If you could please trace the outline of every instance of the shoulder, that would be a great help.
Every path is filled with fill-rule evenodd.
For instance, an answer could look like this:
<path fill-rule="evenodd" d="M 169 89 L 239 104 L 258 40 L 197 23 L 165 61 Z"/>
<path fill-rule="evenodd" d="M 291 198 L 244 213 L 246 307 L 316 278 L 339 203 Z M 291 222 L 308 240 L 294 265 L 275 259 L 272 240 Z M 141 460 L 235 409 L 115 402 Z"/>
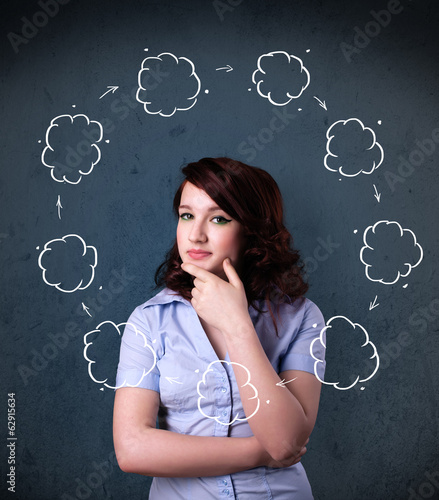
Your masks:
<path fill-rule="evenodd" d="M 311 299 L 305 298 L 304 310 L 303 317 L 303 321 L 316 321 L 318 324 L 323 323 L 324 325 L 325 321 L 323 315 L 320 309 Z"/>
<path fill-rule="evenodd" d="M 249 312 L 256 330 L 263 345 L 268 349 L 272 344 L 282 345 L 301 339 L 312 338 L 318 335 L 321 330 L 325 327 L 325 321 L 322 313 L 317 305 L 311 300 L 303 296 L 294 300 L 284 301 L 271 301 L 270 304 L 276 323 L 278 335 L 275 335 L 275 329 L 272 317 L 265 302 L 262 300 L 258 301 L 256 305 L 262 312 L 257 311 L 254 307 L 249 308 Z"/>
<path fill-rule="evenodd" d="M 302 297 L 286 302 L 277 303 L 272 305 L 274 312 L 277 307 L 279 319 L 283 322 L 294 323 L 294 325 L 298 327 L 313 324 L 319 327 L 325 324 L 323 315 L 319 307 L 309 298 L 302 296 Z"/>

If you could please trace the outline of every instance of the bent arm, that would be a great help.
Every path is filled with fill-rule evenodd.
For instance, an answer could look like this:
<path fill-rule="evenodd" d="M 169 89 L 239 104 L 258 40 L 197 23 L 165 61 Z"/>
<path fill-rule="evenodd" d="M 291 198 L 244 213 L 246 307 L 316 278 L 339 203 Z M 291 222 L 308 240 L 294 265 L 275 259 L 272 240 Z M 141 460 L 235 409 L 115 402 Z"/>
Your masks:
<path fill-rule="evenodd" d="M 229 355 L 231 361 L 245 366 L 251 375 L 251 384 L 257 389 L 260 405 L 258 410 L 248 421 L 254 435 L 273 458 L 277 460 L 284 460 L 298 453 L 310 436 L 316 420 L 321 388 L 321 383 L 313 374 L 298 370 L 287 370 L 278 375 L 273 368 L 264 351 L 252 323 L 249 320 L 246 324 L 236 325 L 233 332 L 223 332 L 226 342 Z M 254 389 L 247 382 L 247 375 L 244 370 L 238 368 L 234 367 L 235 376 L 237 381 L 244 410 L 246 415 L 254 414 Z M 294 381 L 284 386 L 278 384 L 283 380 L 288 381 L 296 377 Z"/>
<path fill-rule="evenodd" d="M 155 428 L 159 404 L 159 395 L 156 391 L 139 388 L 125 387 L 116 390 L 113 419 L 113 440 L 118 463 L 122 471 L 158 477 L 191 477 L 214 476 L 229 474 L 268 464 L 272 459 L 260 444 L 256 438 L 207 437 L 186 435 Z M 295 458 L 288 463 L 270 465 L 274 467 L 286 466 L 301 460 L 298 453 Z"/>

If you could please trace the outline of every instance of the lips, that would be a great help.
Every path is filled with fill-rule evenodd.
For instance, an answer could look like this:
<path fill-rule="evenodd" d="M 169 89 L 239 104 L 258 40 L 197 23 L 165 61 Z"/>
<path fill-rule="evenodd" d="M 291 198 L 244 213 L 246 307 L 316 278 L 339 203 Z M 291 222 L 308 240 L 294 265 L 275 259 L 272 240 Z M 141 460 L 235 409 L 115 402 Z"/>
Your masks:
<path fill-rule="evenodd" d="M 190 257 L 194 259 L 200 259 L 205 258 L 213 254 L 210 253 L 205 251 L 192 249 L 187 252 Z"/>

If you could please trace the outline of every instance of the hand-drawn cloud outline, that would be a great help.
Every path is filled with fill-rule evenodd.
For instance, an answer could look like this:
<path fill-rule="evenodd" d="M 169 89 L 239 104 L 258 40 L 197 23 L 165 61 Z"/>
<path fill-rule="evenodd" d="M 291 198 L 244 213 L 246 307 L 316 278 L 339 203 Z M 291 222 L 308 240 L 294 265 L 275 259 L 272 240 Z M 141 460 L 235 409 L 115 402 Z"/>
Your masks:
<path fill-rule="evenodd" d="M 51 169 L 51 177 L 57 182 L 66 182 L 70 184 L 78 184 L 81 180 L 83 175 L 87 175 L 91 173 L 95 165 L 100 161 L 101 157 L 101 152 L 99 147 L 93 142 L 90 146 L 95 148 L 98 156 L 96 161 L 92 162 L 90 167 L 88 171 L 79 170 L 80 175 L 78 181 L 70 181 L 65 175 L 60 179 L 56 178 L 54 173 L 56 167 L 45 162 L 45 155 L 47 150 L 54 151 L 54 149 L 50 146 L 49 139 L 50 130 L 54 127 L 60 127 L 56 122 L 59 118 L 69 118 L 73 125 L 73 122 L 76 118 L 81 117 L 85 118 L 88 124 L 86 125 L 95 124 L 99 127 L 100 135 L 96 142 L 100 142 L 103 137 L 103 128 L 100 122 L 94 120 L 90 120 L 86 115 L 82 114 L 78 114 L 73 116 L 66 114 L 63 115 L 60 115 L 52 119 L 51 123 L 46 132 L 46 146 L 42 153 L 41 160 L 43 164 L 47 167 Z"/>
<path fill-rule="evenodd" d="M 310 82 L 310 76 L 309 72 L 303 64 L 301 59 L 284 51 L 274 51 L 269 53 L 263 54 L 258 58 L 257 65 L 257 69 L 253 72 L 252 77 L 252 82 L 256 85 L 258 94 L 265 98 L 267 98 L 271 104 L 278 106 L 283 106 L 289 103 L 293 99 L 298 98 L 302 95 L 303 91 L 307 88 Z M 306 79 L 305 85 L 302 85 L 301 89 L 298 94 L 294 95 L 287 91 L 286 95 L 289 99 L 282 103 L 278 103 L 273 100 L 271 96 L 271 90 L 266 94 L 263 93 L 261 86 L 264 81 L 263 76 L 256 82 L 258 72 L 263 74 L 261 75 L 266 75 L 266 72 L 262 69 L 263 57 L 273 57 L 277 54 L 285 55 L 288 61 L 288 65 L 294 59 L 300 63 L 300 72 L 305 73 Z"/>
<path fill-rule="evenodd" d="M 359 119 L 355 118 L 351 118 L 347 120 L 339 120 L 333 123 L 329 128 L 326 134 L 326 138 L 328 139 L 326 147 L 327 154 L 325 155 L 324 162 L 325 168 L 333 172 L 338 172 L 342 175 L 348 177 L 354 177 L 362 173 L 366 174 L 370 174 L 380 166 L 383 161 L 384 157 L 384 151 L 382 147 L 376 140 L 376 136 L 374 131 L 370 128 L 365 126 Z M 363 130 L 371 133 L 372 139 L 372 145 L 365 150 L 372 150 L 376 145 L 380 152 L 380 159 L 377 165 L 374 159 L 370 171 L 361 170 L 354 174 L 348 174 L 343 171 L 343 164 L 338 168 L 331 168 L 328 164 L 328 159 L 333 158 L 337 158 L 338 156 L 330 152 L 330 144 L 336 134 L 332 132 L 333 128 L 340 123 L 344 126 L 349 122 L 353 121 L 359 123 Z"/>
<path fill-rule="evenodd" d="M 138 75 L 138 84 L 139 88 L 137 89 L 136 96 L 137 101 L 144 105 L 144 110 L 149 114 L 158 114 L 164 117 L 170 117 L 177 111 L 185 111 L 191 109 L 196 104 L 197 100 L 196 98 L 200 91 L 201 87 L 201 82 L 195 71 L 195 67 L 191 60 L 184 57 L 177 57 L 171 53 L 165 52 L 155 57 L 148 57 L 143 60 Z M 162 62 L 161 56 L 170 56 L 178 63 L 180 59 L 188 62 L 192 70 L 188 78 L 195 77 L 197 84 L 196 92 L 191 96 L 187 98 L 188 101 L 195 100 L 187 107 L 174 107 L 174 110 L 169 114 L 162 113 L 162 110 L 156 111 L 150 111 L 147 106 L 147 105 L 152 103 L 152 101 L 142 101 L 139 94 L 141 90 L 148 90 L 142 86 L 142 73 L 145 71 L 149 71 L 150 67 L 145 67 L 150 63 L 146 61 L 158 60 L 158 61 Z"/>
<path fill-rule="evenodd" d="M 157 359 L 156 353 L 148 343 L 146 337 L 142 332 L 138 330 L 134 324 L 129 322 L 125 323 L 121 323 L 117 325 L 111 321 L 104 321 L 97 326 L 95 330 L 89 332 L 84 335 L 84 343 L 85 345 L 83 353 L 85 360 L 88 361 L 88 372 L 90 377 L 94 382 L 102 384 L 106 387 L 112 389 L 117 389 L 125 386 L 128 387 L 136 387 L 140 384 L 144 377 L 152 371 L 156 365 Z M 108 377 L 102 380 L 97 380 L 92 373 L 92 365 L 97 362 L 92 360 L 87 356 L 87 350 L 89 346 L 93 344 L 93 342 L 88 342 L 87 337 L 95 333 L 99 332 L 103 324 L 110 323 L 117 331 L 120 337 L 121 333 L 120 327 L 127 325 L 131 326 L 134 328 L 136 335 L 140 335 L 144 342 L 143 347 L 148 348 L 154 356 L 154 362 L 149 370 L 144 369 L 140 380 L 134 385 L 126 383 L 126 379 L 121 385 L 116 386 L 112 386 L 106 383 L 108 379 Z"/>
<path fill-rule="evenodd" d="M 203 374 L 202 379 L 198 382 L 197 387 L 197 392 L 199 396 L 198 401 L 198 408 L 202 415 L 207 418 L 215 420 L 218 423 L 222 425 L 230 425 L 237 421 L 245 421 L 249 419 L 255 415 L 259 409 L 260 405 L 260 401 L 258 397 L 258 393 L 257 389 L 254 385 L 250 383 L 251 375 L 249 370 L 243 365 L 239 363 L 230 361 L 230 362 L 223 360 L 215 360 L 209 364 L 206 370 Z M 227 423 L 221 422 L 220 417 L 207 415 L 201 408 L 201 400 L 206 398 L 201 392 L 200 388 L 201 384 L 206 385 L 206 375 L 210 372 L 214 372 L 212 366 L 217 363 L 225 363 L 229 365 L 235 365 L 239 366 L 244 369 L 247 374 L 247 381 L 241 387 L 250 386 L 254 392 L 254 396 L 248 399 L 257 399 L 257 406 L 253 413 L 249 416 L 244 418 L 238 418 L 239 411 L 235 416 L 231 422 Z"/>
<path fill-rule="evenodd" d="M 314 365 L 314 372 L 319 381 L 327 385 L 331 385 L 340 390 L 347 390 L 353 387 L 358 383 L 366 382 L 374 376 L 379 367 L 379 357 L 375 345 L 369 340 L 369 336 L 366 330 L 358 323 L 354 323 L 347 318 L 341 315 L 337 315 L 329 319 L 325 327 L 321 331 L 319 336 L 313 340 L 310 346 L 310 354 L 316 361 Z M 342 319 L 348 322 L 354 329 L 357 327 L 364 333 L 366 340 L 361 346 L 362 348 L 369 344 L 370 344 L 373 350 L 373 355 L 368 359 L 372 359 L 376 358 L 376 366 L 371 375 L 366 378 L 362 379 L 358 376 L 352 384 L 346 387 L 339 387 L 340 382 L 326 382 L 319 377 L 317 368 L 319 363 L 323 363 L 323 361 L 316 357 L 313 352 L 314 342 L 319 341 L 326 350 L 326 345 L 324 339 L 325 333 L 328 328 L 332 328 L 331 322 L 336 319 Z"/>
<path fill-rule="evenodd" d="M 401 277 L 403 278 L 409 275 L 412 269 L 419 265 L 423 258 L 423 250 L 419 243 L 417 243 L 416 235 L 412 231 L 408 229 L 403 229 L 399 223 L 395 221 L 383 220 L 377 222 L 372 226 L 368 226 L 365 230 L 363 236 L 363 241 L 365 246 L 362 247 L 360 253 L 360 260 L 365 266 L 365 271 L 366 277 L 370 280 L 375 282 L 379 282 L 386 285 L 391 285 L 397 282 Z M 404 233 L 409 233 L 412 235 L 414 243 L 414 247 L 418 247 L 420 254 L 419 260 L 415 264 L 411 264 L 407 262 L 403 263 L 408 267 L 407 273 L 403 274 L 398 270 L 396 280 L 389 282 L 384 281 L 384 279 L 373 279 L 369 273 L 369 268 L 373 267 L 364 260 L 363 255 L 366 249 L 375 250 L 367 242 L 367 234 L 370 229 L 375 235 L 375 229 L 377 225 L 385 222 L 386 225 L 392 224 L 396 224 L 400 231 L 401 239 L 404 235 Z"/>
<path fill-rule="evenodd" d="M 53 286 L 60 291 L 67 293 L 71 293 L 78 290 L 82 290 L 86 288 L 90 285 L 94 278 L 95 268 L 97 265 L 97 251 L 94 246 L 86 245 L 85 241 L 78 235 L 74 234 L 69 234 L 62 237 L 51 240 L 45 244 L 44 248 L 41 252 L 38 259 L 38 266 L 43 270 L 42 276 L 45 283 L 50 286 Z M 46 273 L 47 269 L 42 265 L 42 260 L 45 253 L 53 249 L 49 247 L 52 243 L 60 241 L 67 243 L 67 238 L 71 238 L 73 237 L 78 238 L 81 242 L 83 246 L 83 251 L 82 258 L 86 255 L 88 248 L 93 252 L 94 260 L 94 264 L 90 264 L 91 270 L 91 277 L 87 284 L 83 285 L 83 278 L 80 282 L 73 290 L 65 290 L 62 288 L 60 286 L 62 282 L 54 283 L 50 283 L 46 278 Z"/>

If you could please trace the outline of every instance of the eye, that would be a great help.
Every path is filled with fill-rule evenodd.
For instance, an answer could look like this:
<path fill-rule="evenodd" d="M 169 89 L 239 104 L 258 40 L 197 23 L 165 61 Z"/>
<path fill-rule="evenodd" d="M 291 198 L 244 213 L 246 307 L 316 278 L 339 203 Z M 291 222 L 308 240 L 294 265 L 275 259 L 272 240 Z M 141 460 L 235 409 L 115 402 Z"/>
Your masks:
<path fill-rule="evenodd" d="M 189 220 L 192 216 L 193 218 L 192 214 L 188 213 L 183 213 L 179 215 L 180 219 L 185 220 Z"/>
<path fill-rule="evenodd" d="M 217 224 L 221 225 L 226 224 L 229 222 L 231 222 L 231 219 L 227 219 L 224 217 L 220 216 L 216 216 L 212 218 L 212 222 L 213 221 Z M 215 222 L 216 219 L 217 222 Z"/>

